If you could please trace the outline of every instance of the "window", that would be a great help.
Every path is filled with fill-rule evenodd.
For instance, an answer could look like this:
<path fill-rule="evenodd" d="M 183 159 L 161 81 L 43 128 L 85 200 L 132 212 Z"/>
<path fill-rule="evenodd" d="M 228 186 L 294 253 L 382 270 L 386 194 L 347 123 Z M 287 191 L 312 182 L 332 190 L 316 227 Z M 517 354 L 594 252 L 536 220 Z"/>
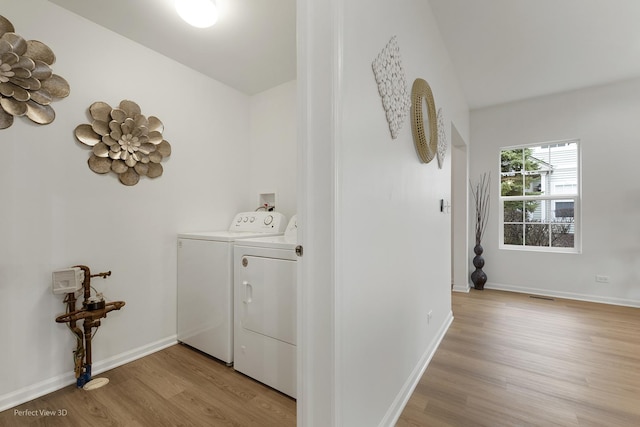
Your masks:
<path fill-rule="evenodd" d="M 580 252 L 579 223 L 580 190 L 579 151 L 579 140 L 566 141 L 502 148 L 500 155 L 500 247 L 504 249 L 518 249 L 561 252 Z"/>
<path fill-rule="evenodd" d="M 564 202 L 558 200 L 555 204 L 555 218 L 574 218 L 574 202 L 572 201 Z"/>

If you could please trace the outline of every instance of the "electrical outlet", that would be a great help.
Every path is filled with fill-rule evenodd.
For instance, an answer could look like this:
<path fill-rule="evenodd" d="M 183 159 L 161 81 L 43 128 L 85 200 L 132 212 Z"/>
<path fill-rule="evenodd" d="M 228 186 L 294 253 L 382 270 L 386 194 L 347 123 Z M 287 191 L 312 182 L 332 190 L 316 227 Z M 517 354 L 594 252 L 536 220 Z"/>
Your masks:
<path fill-rule="evenodd" d="M 599 283 L 609 283 L 609 276 L 603 275 L 596 275 L 595 277 L 595 281 Z"/>

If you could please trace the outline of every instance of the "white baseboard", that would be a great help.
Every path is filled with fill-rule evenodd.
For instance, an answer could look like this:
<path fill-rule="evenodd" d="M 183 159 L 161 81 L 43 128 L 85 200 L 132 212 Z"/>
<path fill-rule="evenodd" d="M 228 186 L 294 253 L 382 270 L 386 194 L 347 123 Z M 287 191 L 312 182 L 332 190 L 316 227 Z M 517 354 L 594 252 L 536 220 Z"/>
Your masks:
<path fill-rule="evenodd" d="M 58 390 L 76 382 L 74 374 L 72 370 L 71 372 L 54 377 L 0 396 L 0 412 Z M 120 354 L 107 359 L 92 364 L 92 376 L 96 375 L 161 350 L 177 343 L 177 336 L 172 336 Z"/>
<path fill-rule="evenodd" d="M 640 300 L 624 299 L 620 298 L 574 293 L 557 291 L 546 289 L 524 287 L 487 282 L 485 285 L 485 289 L 489 289 L 513 292 L 568 299 L 607 304 L 634 307 L 640 308 Z"/>
<path fill-rule="evenodd" d="M 469 293 L 471 288 L 471 286 L 467 283 L 463 285 L 454 284 L 452 288 L 452 291 L 457 292 Z"/>
<path fill-rule="evenodd" d="M 403 410 L 423 375 L 446 333 L 453 321 L 453 314 L 450 310 L 449 314 L 440 328 L 436 337 L 420 359 L 416 366 L 385 415 L 379 425 L 380 427 L 395 426 Z"/>

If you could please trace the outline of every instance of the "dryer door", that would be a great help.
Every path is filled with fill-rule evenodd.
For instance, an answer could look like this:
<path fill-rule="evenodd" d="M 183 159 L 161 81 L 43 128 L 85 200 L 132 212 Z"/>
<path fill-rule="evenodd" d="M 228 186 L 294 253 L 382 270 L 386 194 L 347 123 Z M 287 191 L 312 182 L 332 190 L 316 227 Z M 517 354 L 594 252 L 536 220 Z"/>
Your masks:
<path fill-rule="evenodd" d="M 241 324 L 244 329 L 291 344 L 296 346 L 296 317 L 297 313 L 296 304 L 297 299 L 296 292 L 296 261 L 291 260 L 252 256 L 244 256 L 240 270 L 240 276 L 236 282 L 240 286 L 237 290 L 241 300 Z"/>

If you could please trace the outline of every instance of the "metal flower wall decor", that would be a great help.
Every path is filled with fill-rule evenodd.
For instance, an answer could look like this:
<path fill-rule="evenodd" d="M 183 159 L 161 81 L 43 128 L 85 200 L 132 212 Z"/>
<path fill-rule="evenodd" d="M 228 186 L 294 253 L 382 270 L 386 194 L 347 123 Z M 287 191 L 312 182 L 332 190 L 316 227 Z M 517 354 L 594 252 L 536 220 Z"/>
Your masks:
<path fill-rule="evenodd" d="M 378 55 L 372 64 L 376 82 L 378 86 L 378 90 L 381 97 L 392 139 L 396 139 L 411 105 L 411 100 L 408 91 L 404 71 L 402 66 L 399 48 L 396 40 L 396 36 L 393 36 L 387 45 Z"/>
<path fill-rule="evenodd" d="M 32 40 L 26 40 L 15 32 L 13 24 L 7 19 L 0 15 L 0 129 L 10 128 L 14 121 L 14 117 L 25 116 L 35 123 L 43 125 L 51 123 L 55 118 L 55 112 L 50 104 L 54 99 L 68 97 L 71 88 L 65 79 L 53 73 L 51 66 L 55 61 L 55 55 L 49 47 L 40 41 Z"/>
<path fill-rule="evenodd" d="M 155 116 L 144 117 L 138 104 L 129 100 L 122 100 L 117 108 L 113 108 L 105 102 L 95 102 L 89 108 L 89 113 L 92 119 L 92 123 L 78 125 L 74 132 L 78 141 L 92 148 L 92 153 L 88 161 L 89 168 L 96 173 L 105 174 L 111 171 L 117 174 L 121 183 L 128 186 L 132 186 L 138 183 L 141 175 L 153 178 L 161 176 L 163 172 L 162 160 L 171 155 L 171 146 L 163 137 L 164 124 Z"/>

